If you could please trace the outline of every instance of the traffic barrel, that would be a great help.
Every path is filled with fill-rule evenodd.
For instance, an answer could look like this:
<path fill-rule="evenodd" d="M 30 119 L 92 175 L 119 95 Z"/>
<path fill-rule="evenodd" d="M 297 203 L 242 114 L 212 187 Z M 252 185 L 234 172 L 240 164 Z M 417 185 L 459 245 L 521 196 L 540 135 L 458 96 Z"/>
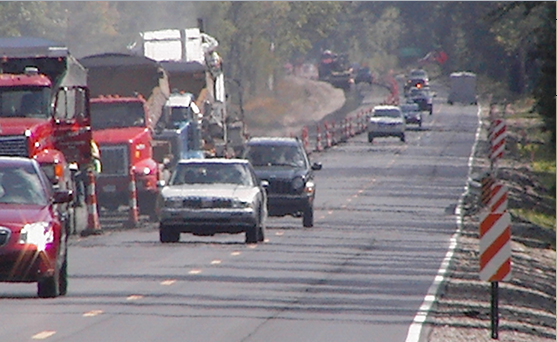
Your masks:
<path fill-rule="evenodd" d="M 128 203 L 129 207 L 128 216 L 128 220 L 124 224 L 124 228 L 133 228 L 137 227 L 139 220 L 139 213 L 137 199 L 137 191 L 135 175 L 132 167 L 129 172 L 129 185 L 128 189 L 129 191 L 129 198 Z"/>
<path fill-rule="evenodd" d="M 328 122 L 325 121 L 324 124 L 326 139 L 326 147 L 329 148 L 332 146 L 331 133 L 330 131 Z"/>
<path fill-rule="evenodd" d="M 97 207 L 97 203 L 95 181 L 95 176 L 92 170 L 87 170 L 87 178 L 88 182 L 87 187 L 87 196 L 86 200 L 87 214 L 87 227 L 81 232 L 81 236 L 96 235 L 102 234 Z"/>
<path fill-rule="evenodd" d="M 317 136 L 316 147 L 316 151 L 321 152 L 323 148 L 322 149 L 321 134 L 321 129 L 318 123 L 317 128 Z"/>
<path fill-rule="evenodd" d="M 308 152 L 309 144 L 308 130 L 307 126 L 304 126 L 302 130 L 302 139 L 304 148 L 306 152 Z"/>

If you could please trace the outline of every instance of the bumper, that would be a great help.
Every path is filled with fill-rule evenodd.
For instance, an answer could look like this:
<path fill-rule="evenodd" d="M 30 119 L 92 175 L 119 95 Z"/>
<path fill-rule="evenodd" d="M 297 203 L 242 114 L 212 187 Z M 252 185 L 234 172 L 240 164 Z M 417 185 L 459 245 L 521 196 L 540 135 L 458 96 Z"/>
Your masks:
<path fill-rule="evenodd" d="M 21 248 L 0 252 L 0 281 L 7 282 L 35 282 L 46 276 L 51 276 L 55 273 L 56 257 L 56 251 L 52 249 L 43 251 L 38 251 L 35 245 L 21 245 Z"/>
<path fill-rule="evenodd" d="M 173 209 L 163 208 L 160 213 L 160 223 L 164 226 L 172 226 L 172 228 L 183 233 L 192 233 L 195 235 L 213 235 L 219 233 L 242 233 L 256 225 L 258 222 L 257 216 L 254 210 L 249 208 L 241 209 L 209 209 L 199 210 Z"/>
<path fill-rule="evenodd" d="M 307 208 L 312 205 L 314 197 L 312 196 L 308 196 L 278 195 L 268 194 L 267 206 L 268 210 L 268 215 L 271 216 L 299 215 Z"/>

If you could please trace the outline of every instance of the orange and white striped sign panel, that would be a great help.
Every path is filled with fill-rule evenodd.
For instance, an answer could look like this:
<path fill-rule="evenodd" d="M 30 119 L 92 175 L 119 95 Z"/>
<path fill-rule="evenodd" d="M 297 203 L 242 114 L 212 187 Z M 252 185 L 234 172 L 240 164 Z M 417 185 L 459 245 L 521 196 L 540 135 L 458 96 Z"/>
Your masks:
<path fill-rule="evenodd" d="M 488 201 L 488 207 L 491 213 L 503 213 L 507 210 L 508 204 L 508 189 L 505 185 L 499 184 L 492 185 L 491 194 Z"/>
<path fill-rule="evenodd" d="M 480 227 L 480 280 L 493 282 L 496 281 L 508 281 L 511 277 L 511 242 L 510 219 L 510 214 L 506 211 L 502 213 L 494 213 L 488 212 L 482 216 Z"/>

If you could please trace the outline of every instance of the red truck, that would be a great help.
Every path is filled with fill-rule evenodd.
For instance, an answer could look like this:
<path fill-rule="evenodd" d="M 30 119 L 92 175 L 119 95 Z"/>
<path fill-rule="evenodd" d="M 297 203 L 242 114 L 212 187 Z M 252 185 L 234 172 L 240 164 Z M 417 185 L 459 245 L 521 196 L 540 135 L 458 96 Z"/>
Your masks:
<path fill-rule="evenodd" d="M 0 38 L 0 155 L 26 157 L 37 160 L 54 186 L 61 190 L 76 190 L 76 175 L 80 173 L 85 174 L 91 159 L 91 146 L 92 134 L 90 126 L 89 103 L 89 95 L 86 70 L 69 52 L 65 46 L 59 43 L 43 39 L 27 37 Z M 69 205 L 65 215 L 72 215 L 73 211 Z M 77 220 L 69 219 L 68 222 L 77 223 Z"/>
<path fill-rule="evenodd" d="M 153 154 L 153 137 L 155 126 L 161 117 L 163 106 L 169 94 L 168 78 L 165 71 L 154 61 L 146 57 L 115 53 L 107 53 L 85 57 L 79 60 L 88 69 L 88 81 L 91 94 L 91 123 L 94 141 L 98 144 L 100 150 L 102 169 L 97 175 L 97 199 L 99 207 L 113 212 L 122 205 L 127 206 L 129 202 L 129 194 L 130 172 L 133 172 L 136 184 L 139 213 L 148 215 L 155 220 L 155 201 L 158 194 L 157 182 L 160 178 L 162 160 L 155 160 Z"/>

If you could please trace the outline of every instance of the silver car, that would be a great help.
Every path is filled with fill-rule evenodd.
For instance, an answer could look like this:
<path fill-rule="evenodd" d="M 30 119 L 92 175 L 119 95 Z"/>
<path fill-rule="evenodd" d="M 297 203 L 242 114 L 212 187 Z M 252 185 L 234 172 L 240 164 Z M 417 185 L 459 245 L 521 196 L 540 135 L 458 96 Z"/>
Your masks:
<path fill-rule="evenodd" d="M 405 142 L 405 136 L 406 124 L 405 119 L 399 107 L 391 105 L 380 105 L 374 107 L 367 126 L 368 140 L 371 143 L 375 137 L 387 137 L 391 136 L 400 138 L 401 141 Z"/>
<path fill-rule="evenodd" d="M 264 240 L 267 211 L 266 182 L 260 182 L 248 161 L 241 159 L 230 159 L 212 158 L 210 159 L 195 159 L 181 160 L 177 165 L 167 185 L 162 187 L 157 204 L 157 211 L 160 223 L 159 228 L 160 241 L 164 243 L 171 242 L 178 242 L 180 238 L 180 233 L 191 233 L 195 235 L 214 235 L 218 233 L 228 233 L 232 234 L 245 233 L 245 243 L 256 243 Z"/>
<path fill-rule="evenodd" d="M 422 125 L 422 114 L 420 110 L 419 106 L 417 103 L 411 102 L 413 103 L 409 103 L 401 104 L 400 107 L 406 122 L 406 124 L 417 124 L 420 128 Z"/>

